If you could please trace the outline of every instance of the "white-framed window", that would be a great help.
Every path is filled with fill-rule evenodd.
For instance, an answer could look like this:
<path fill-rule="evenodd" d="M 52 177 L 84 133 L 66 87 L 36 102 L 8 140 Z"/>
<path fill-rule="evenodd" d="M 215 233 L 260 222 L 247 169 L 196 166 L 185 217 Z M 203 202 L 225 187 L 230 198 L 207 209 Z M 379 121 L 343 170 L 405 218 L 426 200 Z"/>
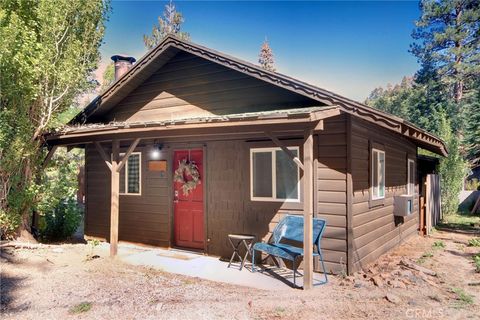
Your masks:
<path fill-rule="evenodd" d="M 415 164 L 414 160 L 410 159 L 408 159 L 407 166 L 407 194 L 409 195 L 413 195 L 415 190 Z"/>
<path fill-rule="evenodd" d="M 371 159 L 371 184 L 372 182 L 371 191 L 371 200 L 384 199 L 385 197 L 385 151 L 380 150 L 372 148 Z"/>
<path fill-rule="evenodd" d="M 127 195 L 141 195 L 141 177 L 142 165 L 141 152 L 132 152 L 129 157 L 127 161 L 121 171 L 120 183 L 123 181 L 123 185 L 124 186 L 120 185 L 120 194 Z M 121 154 L 122 157 L 125 154 Z"/>
<path fill-rule="evenodd" d="M 271 201 L 296 202 L 300 202 L 300 172 L 298 167 L 286 153 L 280 148 L 252 148 L 250 151 L 250 180 L 251 200 L 256 201 Z M 299 156 L 299 147 L 287 147 L 295 156 Z"/>

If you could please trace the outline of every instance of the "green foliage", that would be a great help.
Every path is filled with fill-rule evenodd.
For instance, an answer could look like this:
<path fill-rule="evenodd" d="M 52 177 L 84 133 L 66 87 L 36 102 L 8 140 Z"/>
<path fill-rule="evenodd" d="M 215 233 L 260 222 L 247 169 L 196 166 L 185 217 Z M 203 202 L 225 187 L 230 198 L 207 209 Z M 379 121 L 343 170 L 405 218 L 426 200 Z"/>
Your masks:
<path fill-rule="evenodd" d="M 45 215 L 53 211 L 58 205 L 66 200 L 75 199 L 78 186 L 78 181 L 77 177 L 79 168 L 83 162 L 83 151 L 79 150 L 72 150 L 68 152 L 64 149 L 58 149 L 55 154 L 50 163 L 43 173 L 41 182 L 37 187 L 36 193 L 37 197 L 35 206 L 35 210 L 41 215 Z"/>
<path fill-rule="evenodd" d="M 74 199 L 69 199 L 59 203 L 53 210 L 45 214 L 45 228 L 42 232 L 42 238 L 49 241 L 58 241 L 68 239 L 77 229 L 81 220 L 81 215 L 79 207 Z"/>
<path fill-rule="evenodd" d="M 3 239 L 10 239 L 14 237 L 19 226 L 20 226 L 21 220 L 19 215 L 13 214 L 11 212 L 2 210 L 0 208 L 0 238 Z"/>
<path fill-rule="evenodd" d="M 441 241 L 435 241 L 432 246 L 432 249 L 441 249 L 445 248 L 445 244 L 444 242 L 440 240 Z"/>
<path fill-rule="evenodd" d="M 115 67 L 113 62 L 109 64 L 108 64 L 103 74 L 103 79 L 101 89 L 102 93 L 104 91 L 114 83 L 115 79 Z"/>
<path fill-rule="evenodd" d="M 480 181 L 476 178 L 472 178 L 474 179 L 468 180 L 465 183 L 465 190 L 476 191 L 476 190 L 480 190 Z"/>
<path fill-rule="evenodd" d="M 473 257 L 472 257 L 476 268 L 476 272 L 480 273 L 480 253 L 475 254 Z"/>
<path fill-rule="evenodd" d="M 466 119 L 465 121 L 466 127 L 464 131 L 465 138 L 464 139 L 464 146 L 466 154 L 469 160 L 472 165 L 480 165 L 480 80 L 475 83 L 476 92 L 474 96 L 468 102 L 466 106 Z"/>
<path fill-rule="evenodd" d="M 422 15 L 416 23 L 416 28 L 411 36 L 416 40 L 411 47 L 411 51 L 423 65 L 427 63 L 433 65 L 441 77 L 441 82 L 450 87 L 456 102 L 460 102 L 463 98 L 464 92 L 468 91 L 470 82 L 475 80 L 480 74 L 480 64 L 478 64 L 480 43 L 480 2 L 475 0 L 449 0 L 445 1 L 429 0 L 422 0 L 420 4 Z"/>
<path fill-rule="evenodd" d="M 439 225 L 439 226 L 444 227 L 456 229 L 468 230 L 477 231 L 478 233 L 478 228 L 473 227 L 476 224 L 480 224 L 480 216 L 471 215 L 470 213 L 455 213 L 457 214 L 445 215 Z"/>
<path fill-rule="evenodd" d="M 480 238 L 473 238 L 468 241 L 468 246 L 473 247 L 480 247 Z"/>
<path fill-rule="evenodd" d="M 82 302 L 70 308 L 69 312 L 72 314 L 78 314 L 87 312 L 91 309 L 93 304 L 90 302 Z"/>
<path fill-rule="evenodd" d="M 42 135 L 47 131 L 66 123 L 68 114 L 74 112 L 77 97 L 93 88 L 95 84 L 91 77 L 99 59 L 99 49 L 104 32 L 104 24 L 109 8 L 109 2 L 102 0 L 61 1 L 39 0 L 0 0 L 0 81 L 1 85 L 0 104 L 0 205 L 2 216 L 2 228 L 7 228 L 3 221 L 7 219 L 10 226 L 20 217 L 20 223 L 24 228 L 28 228 L 28 217 L 38 197 L 39 186 L 36 182 L 42 170 L 41 164 L 46 154 L 42 146 Z"/>
<path fill-rule="evenodd" d="M 473 304 L 474 300 L 473 301 L 473 296 L 464 291 L 462 288 L 452 288 L 452 292 L 456 294 L 456 298 L 458 301 L 459 302 L 455 305 L 458 307 L 463 307 L 467 305 Z"/>
<path fill-rule="evenodd" d="M 463 180 L 467 173 L 467 163 L 460 153 L 460 148 L 458 138 L 453 133 L 449 122 L 444 115 L 442 115 L 440 129 L 440 135 L 446 143 L 449 153 L 448 157 L 441 159 L 438 171 L 440 176 L 441 190 L 441 200 L 442 212 L 447 215 L 456 213 L 459 205 L 459 200 L 458 196 L 463 186 Z"/>
<path fill-rule="evenodd" d="M 189 33 L 183 32 L 181 31 L 181 27 L 184 21 L 183 15 L 177 11 L 175 6 L 171 0 L 166 6 L 163 13 L 163 17 L 158 17 L 158 25 L 153 25 L 151 36 L 144 35 L 144 41 L 145 45 L 149 50 L 153 48 L 159 44 L 167 35 L 171 34 L 181 39 L 187 40 L 191 39 Z"/>
<path fill-rule="evenodd" d="M 73 150 L 69 152 L 59 148 L 51 161 L 51 165 L 44 171 L 43 179 L 37 187 L 36 194 L 35 209 L 43 218 L 43 223 L 40 227 L 40 233 L 42 238 L 46 240 L 63 240 L 68 238 L 75 232 L 81 220 L 81 214 L 76 201 L 76 194 L 78 186 L 78 181 L 77 177 L 79 168 L 83 161 L 83 151 Z"/>
<path fill-rule="evenodd" d="M 429 251 L 430 252 L 426 252 L 418 259 L 417 259 L 416 263 L 419 264 L 423 264 L 428 260 L 426 259 L 431 258 L 433 257 L 433 253 Z"/>

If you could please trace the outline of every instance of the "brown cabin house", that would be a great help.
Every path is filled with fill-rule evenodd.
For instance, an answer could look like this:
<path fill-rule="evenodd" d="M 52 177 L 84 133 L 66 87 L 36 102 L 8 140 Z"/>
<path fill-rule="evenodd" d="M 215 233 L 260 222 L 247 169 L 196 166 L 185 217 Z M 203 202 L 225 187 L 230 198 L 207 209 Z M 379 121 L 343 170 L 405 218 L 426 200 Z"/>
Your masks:
<path fill-rule="evenodd" d="M 201 251 L 209 255 L 228 257 L 232 254 L 226 238 L 229 233 L 255 234 L 258 240 L 267 240 L 276 223 L 285 213 L 305 215 L 305 237 L 309 237 L 308 218 L 314 216 L 326 219 L 327 225 L 321 244 L 327 269 L 332 272 L 355 272 L 417 232 L 419 225 L 419 201 L 416 168 L 418 146 L 445 157 L 447 153 L 444 143 L 438 138 L 402 119 L 278 73 L 264 70 L 254 65 L 201 46 L 170 36 L 131 66 L 132 59 L 116 56 L 116 66 L 126 71 L 114 84 L 93 101 L 64 129 L 46 136 L 52 153 L 56 146 L 85 147 L 85 186 L 86 190 L 85 235 L 110 240 L 115 255 L 117 240 L 163 247 L 178 247 Z M 192 181 L 187 173 L 184 180 L 174 179 L 175 170 L 185 173 L 195 163 L 199 178 L 186 192 L 183 186 Z M 317 265 L 306 255 L 306 272 Z"/>

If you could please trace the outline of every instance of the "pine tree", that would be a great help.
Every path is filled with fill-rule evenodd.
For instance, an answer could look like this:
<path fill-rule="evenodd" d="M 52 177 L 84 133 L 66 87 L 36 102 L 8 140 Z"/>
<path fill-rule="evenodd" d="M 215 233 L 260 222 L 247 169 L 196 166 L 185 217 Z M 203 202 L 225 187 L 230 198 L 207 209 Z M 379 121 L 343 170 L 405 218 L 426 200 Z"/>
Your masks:
<path fill-rule="evenodd" d="M 269 44 L 267 39 L 266 38 L 261 47 L 261 48 L 258 61 L 261 67 L 269 71 L 275 71 L 274 60 L 273 52 Z"/>
<path fill-rule="evenodd" d="M 189 33 L 181 31 L 181 27 L 184 21 L 183 15 L 177 11 L 175 6 L 171 0 L 166 6 L 163 13 L 163 17 L 158 16 L 158 25 L 153 25 L 151 36 L 144 35 L 144 41 L 145 45 L 149 50 L 153 48 L 161 42 L 167 35 L 172 34 L 183 40 L 189 40 L 190 38 Z"/>
<path fill-rule="evenodd" d="M 480 57 L 480 0 L 447 0 L 443 1 L 431 0 L 422 0 L 420 4 L 422 15 L 416 23 L 416 28 L 412 34 L 416 41 L 411 47 L 411 51 L 418 59 L 421 64 L 433 64 L 441 77 L 442 81 L 450 87 L 454 100 L 458 103 L 463 99 L 465 94 L 471 89 L 471 84 L 480 74 L 480 65 L 478 61 Z"/>

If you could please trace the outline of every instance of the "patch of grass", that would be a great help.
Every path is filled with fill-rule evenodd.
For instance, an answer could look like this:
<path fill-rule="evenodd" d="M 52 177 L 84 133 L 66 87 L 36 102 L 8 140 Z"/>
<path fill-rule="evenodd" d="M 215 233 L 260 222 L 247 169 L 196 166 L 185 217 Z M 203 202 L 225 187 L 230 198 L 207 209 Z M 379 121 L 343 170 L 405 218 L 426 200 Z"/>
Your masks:
<path fill-rule="evenodd" d="M 441 241 L 435 241 L 432 246 L 432 249 L 440 249 L 445 248 L 445 244 L 444 242 L 440 240 Z"/>
<path fill-rule="evenodd" d="M 473 258 L 476 269 L 477 270 L 475 271 L 480 273 L 480 253 L 478 253 L 474 255 L 473 255 L 472 259 Z"/>
<path fill-rule="evenodd" d="M 188 285 L 193 285 L 197 282 L 193 279 L 186 278 L 188 279 L 184 279 L 182 280 L 183 284 Z"/>
<path fill-rule="evenodd" d="M 480 247 L 480 238 L 473 238 L 468 241 L 468 246 L 473 247 Z"/>
<path fill-rule="evenodd" d="M 274 311 L 276 317 L 282 317 L 284 314 L 286 310 L 285 308 L 281 307 L 276 307 Z"/>
<path fill-rule="evenodd" d="M 76 314 L 88 312 L 92 307 L 92 303 L 90 302 L 82 302 L 70 308 L 69 311 L 72 314 Z"/>
<path fill-rule="evenodd" d="M 427 259 L 433 257 L 433 253 L 431 252 L 426 252 L 418 259 L 417 259 L 416 263 L 418 264 L 422 264 L 426 262 Z"/>
<path fill-rule="evenodd" d="M 474 226 L 477 224 L 480 224 L 480 216 L 476 215 L 473 215 L 469 213 L 458 213 L 456 214 L 445 215 L 442 221 L 437 226 L 440 228 L 445 228 L 463 230 L 474 230 L 478 231 L 480 228 Z"/>
<path fill-rule="evenodd" d="M 473 296 L 467 293 L 461 288 L 452 288 L 452 290 L 456 295 L 457 296 L 456 298 L 458 301 L 457 307 L 463 307 L 467 305 L 473 304 Z"/>

